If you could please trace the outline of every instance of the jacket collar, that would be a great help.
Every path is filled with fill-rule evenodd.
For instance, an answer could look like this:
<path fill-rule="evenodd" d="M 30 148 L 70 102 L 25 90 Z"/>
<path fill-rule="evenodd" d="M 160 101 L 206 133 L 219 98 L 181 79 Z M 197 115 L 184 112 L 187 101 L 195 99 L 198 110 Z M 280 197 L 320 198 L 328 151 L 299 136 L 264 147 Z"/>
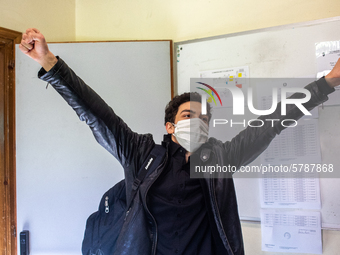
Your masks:
<path fill-rule="evenodd" d="M 172 141 L 172 139 L 171 134 L 165 134 L 163 140 L 162 145 L 168 148 L 170 155 L 171 156 L 172 156 L 180 149 L 184 150 L 185 153 L 187 151 L 180 145 Z"/>

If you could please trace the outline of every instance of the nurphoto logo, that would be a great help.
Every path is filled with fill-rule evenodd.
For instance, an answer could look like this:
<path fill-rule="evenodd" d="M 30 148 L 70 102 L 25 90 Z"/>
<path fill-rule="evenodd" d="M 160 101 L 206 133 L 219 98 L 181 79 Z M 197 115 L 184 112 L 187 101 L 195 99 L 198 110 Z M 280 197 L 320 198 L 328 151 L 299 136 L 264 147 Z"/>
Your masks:
<path fill-rule="evenodd" d="M 245 107 L 247 106 L 250 112 L 255 115 L 262 116 L 266 116 L 274 113 L 279 105 L 281 109 L 281 116 L 285 116 L 287 113 L 287 105 L 295 105 L 305 115 L 311 115 L 311 113 L 305 108 L 303 104 L 309 101 L 311 97 L 310 93 L 306 88 L 286 87 L 281 88 L 281 96 L 279 100 L 278 98 L 280 95 L 276 86 L 272 88 L 271 100 L 271 105 L 269 109 L 256 109 L 253 100 L 253 88 L 248 87 L 246 91 L 247 95 L 247 104 L 245 104 L 245 98 L 244 91 L 238 86 L 224 86 L 223 89 L 228 90 L 231 94 L 233 115 L 245 115 Z M 224 125 L 229 123 L 231 127 L 236 124 L 239 125 L 255 127 L 262 127 L 265 122 L 271 122 L 271 126 L 273 127 L 275 122 L 279 121 L 283 127 L 294 127 L 298 124 L 296 120 L 292 119 L 251 119 L 247 121 L 245 119 L 241 122 L 236 122 L 231 119 L 230 120 L 213 118 L 212 120 L 213 128 L 217 125 Z M 201 111 L 202 115 L 207 114 L 207 109 L 206 105 L 207 99 L 207 95 L 209 95 L 209 99 L 214 102 L 215 106 L 218 105 L 215 98 L 215 95 L 219 101 L 221 108 L 224 102 L 219 94 L 214 87 L 206 83 L 200 82 L 195 82 L 206 87 L 207 88 L 197 87 L 196 88 L 206 92 L 201 94 L 201 101 L 202 105 Z M 294 93 L 300 93 L 306 96 L 300 98 L 289 98 L 288 95 Z M 281 100 L 280 104 L 277 103 Z"/>

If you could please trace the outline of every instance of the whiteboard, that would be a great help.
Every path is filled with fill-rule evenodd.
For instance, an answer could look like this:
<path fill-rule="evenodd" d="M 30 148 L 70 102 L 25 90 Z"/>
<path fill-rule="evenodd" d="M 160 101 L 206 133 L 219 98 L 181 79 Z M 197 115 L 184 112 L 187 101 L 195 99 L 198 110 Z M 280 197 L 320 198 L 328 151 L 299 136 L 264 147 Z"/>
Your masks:
<path fill-rule="evenodd" d="M 80 121 L 74 112 L 51 86 L 45 89 L 47 84 L 36 77 L 40 66 L 20 52 L 17 46 L 16 51 L 16 128 L 17 204 L 17 231 L 30 230 L 30 238 L 31 254 L 81 254 L 81 245 L 87 217 L 97 209 L 103 193 L 123 178 L 123 170 L 114 157 L 97 144 L 86 124 Z M 141 133 L 152 133 L 156 142 L 160 143 L 165 132 L 163 121 L 165 104 L 171 100 L 171 92 L 170 41 L 138 42 L 59 43 L 49 45 L 51 51 L 62 58 L 81 78 L 95 90 L 134 131 Z"/>
<path fill-rule="evenodd" d="M 316 77 L 316 70 L 315 43 L 325 41 L 340 41 L 340 17 L 308 22 L 230 34 L 175 43 L 176 58 L 175 62 L 175 83 L 179 94 L 190 90 L 190 78 L 199 78 L 200 72 L 236 67 L 249 66 L 250 78 L 277 78 L 288 77 L 292 78 L 305 77 Z M 339 135 L 337 131 L 340 127 L 339 107 L 334 106 L 319 109 L 319 129 L 322 159 L 329 161 L 330 156 L 340 171 L 340 161 L 335 152 L 339 150 L 338 141 Z M 260 202 L 259 179 L 234 178 L 238 200 L 239 212 L 242 220 L 260 221 Z M 328 179 L 320 179 L 322 207 L 322 228 L 340 229 L 340 178 Z"/>

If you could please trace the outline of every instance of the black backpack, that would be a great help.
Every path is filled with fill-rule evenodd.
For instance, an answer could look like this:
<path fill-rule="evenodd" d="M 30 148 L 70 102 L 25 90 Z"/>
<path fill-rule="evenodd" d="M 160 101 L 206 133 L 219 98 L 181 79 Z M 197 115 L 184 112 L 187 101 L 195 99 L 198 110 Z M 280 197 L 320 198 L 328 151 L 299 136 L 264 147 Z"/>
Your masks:
<path fill-rule="evenodd" d="M 126 187 L 125 180 L 122 180 L 116 184 L 106 192 L 103 195 L 99 205 L 98 211 L 95 212 L 88 217 L 85 230 L 84 237 L 82 244 L 82 255 L 112 255 L 115 248 L 116 242 L 124 223 L 125 216 L 132 203 L 133 199 L 137 192 L 140 184 L 143 180 L 145 176 L 155 170 L 157 166 L 161 163 L 166 151 L 164 147 L 160 145 L 155 145 L 155 146 L 140 169 L 138 176 L 133 183 L 132 190 L 131 199 L 127 207 L 126 194 Z"/>

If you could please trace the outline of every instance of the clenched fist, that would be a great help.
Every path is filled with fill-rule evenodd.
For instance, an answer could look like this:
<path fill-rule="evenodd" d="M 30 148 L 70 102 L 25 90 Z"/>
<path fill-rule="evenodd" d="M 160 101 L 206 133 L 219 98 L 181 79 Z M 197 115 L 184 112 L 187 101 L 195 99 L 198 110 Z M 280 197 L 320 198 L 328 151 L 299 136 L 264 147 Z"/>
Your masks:
<path fill-rule="evenodd" d="M 56 64 L 58 60 L 57 59 L 52 52 L 49 51 L 45 38 L 40 32 L 40 31 L 34 28 L 30 28 L 32 29 L 27 29 L 25 33 L 23 34 L 21 43 L 19 46 L 19 48 L 22 52 L 36 61 L 47 71 L 48 71 Z"/>

